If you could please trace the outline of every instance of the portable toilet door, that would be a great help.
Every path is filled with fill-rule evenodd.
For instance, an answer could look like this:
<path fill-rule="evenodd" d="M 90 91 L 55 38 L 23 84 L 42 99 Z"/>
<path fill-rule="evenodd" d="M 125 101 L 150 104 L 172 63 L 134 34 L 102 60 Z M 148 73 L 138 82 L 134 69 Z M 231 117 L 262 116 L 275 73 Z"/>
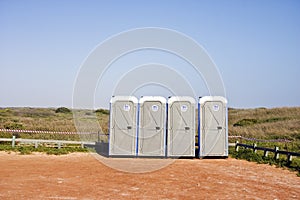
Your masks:
<path fill-rule="evenodd" d="M 133 96 L 112 96 L 110 104 L 110 124 L 109 147 L 109 156 L 136 156 L 137 124 L 137 109 L 138 99 Z"/>
<path fill-rule="evenodd" d="M 145 96 L 140 98 L 139 103 L 139 114 L 138 149 L 138 156 L 148 156 L 153 157 L 160 156 L 158 157 L 165 156 L 165 143 L 166 121 L 166 100 L 164 97 L 156 96 Z"/>
<path fill-rule="evenodd" d="M 184 96 L 178 97 L 180 96 L 169 97 L 167 106 L 168 108 L 168 121 L 167 144 L 167 157 L 182 157 L 186 156 L 190 157 L 195 156 L 195 99 L 191 97 Z"/>
<path fill-rule="evenodd" d="M 199 99 L 199 114 L 198 118 L 199 128 L 198 142 L 199 140 L 199 157 L 212 156 L 220 156 L 224 157 L 228 156 L 228 144 L 227 111 L 227 101 L 224 97 L 216 96 L 206 96 Z"/>

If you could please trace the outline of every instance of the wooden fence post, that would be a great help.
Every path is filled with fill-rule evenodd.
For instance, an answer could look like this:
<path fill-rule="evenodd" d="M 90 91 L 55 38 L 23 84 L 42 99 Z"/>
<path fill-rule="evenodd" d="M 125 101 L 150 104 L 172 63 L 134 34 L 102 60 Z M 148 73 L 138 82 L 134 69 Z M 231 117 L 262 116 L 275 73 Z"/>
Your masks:
<path fill-rule="evenodd" d="M 16 147 L 15 146 L 15 141 L 16 137 L 17 136 L 13 135 L 12 140 L 12 148 Z"/>
<path fill-rule="evenodd" d="M 239 145 L 238 147 L 239 141 L 236 141 L 235 150 L 237 153 L 239 150 Z"/>
<path fill-rule="evenodd" d="M 266 150 L 264 150 L 264 157 L 268 157 L 268 151 Z"/>
<path fill-rule="evenodd" d="M 279 159 L 279 152 L 278 154 L 279 147 L 275 147 L 275 159 Z"/>
<path fill-rule="evenodd" d="M 253 152 L 256 153 L 257 151 L 256 146 L 257 148 L 257 144 L 255 142 L 253 145 Z"/>

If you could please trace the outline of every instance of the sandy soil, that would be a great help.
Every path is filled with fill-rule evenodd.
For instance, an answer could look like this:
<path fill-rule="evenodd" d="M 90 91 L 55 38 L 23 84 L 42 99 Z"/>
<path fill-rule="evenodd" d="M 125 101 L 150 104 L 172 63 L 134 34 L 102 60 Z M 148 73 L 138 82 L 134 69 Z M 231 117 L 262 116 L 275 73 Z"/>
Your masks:
<path fill-rule="evenodd" d="M 4 152 L 0 152 L 0 199 L 300 199 L 300 177 L 297 177 L 295 173 L 285 170 L 266 165 L 260 165 L 253 163 L 232 159 L 185 159 L 177 160 L 163 169 L 146 173 L 129 173 L 115 170 L 104 165 L 96 159 L 91 154 L 77 153 L 60 156 L 51 156 L 43 154 L 25 155 L 18 155 L 14 153 L 9 154 Z M 137 160 L 147 162 L 148 159 L 141 160 L 125 158 L 121 159 L 108 158 L 119 162 Z"/>

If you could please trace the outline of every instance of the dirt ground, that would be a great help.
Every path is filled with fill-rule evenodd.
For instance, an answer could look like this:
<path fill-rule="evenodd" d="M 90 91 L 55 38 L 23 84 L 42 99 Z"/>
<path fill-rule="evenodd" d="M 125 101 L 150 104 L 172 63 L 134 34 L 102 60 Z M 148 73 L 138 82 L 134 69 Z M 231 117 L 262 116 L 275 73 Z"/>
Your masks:
<path fill-rule="evenodd" d="M 25 155 L 18 155 L 15 153 L 10 153 L 0 152 L 0 199 L 273 199 L 300 199 L 300 177 L 297 177 L 295 173 L 267 165 L 260 165 L 253 163 L 232 159 L 184 159 L 176 160 L 166 167 L 155 171 L 144 173 L 131 173 L 119 171 L 106 166 L 97 160 L 92 154 L 84 153 L 76 153 L 67 155 L 59 156 L 41 154 Z M 121 163 L 125 161 L 133 162 L 134 166 L 136 161 L 147 163 L 149 159 L 109 158 L 108 159 Z M 160 159 L 153 159 L 149 163 Z"/>

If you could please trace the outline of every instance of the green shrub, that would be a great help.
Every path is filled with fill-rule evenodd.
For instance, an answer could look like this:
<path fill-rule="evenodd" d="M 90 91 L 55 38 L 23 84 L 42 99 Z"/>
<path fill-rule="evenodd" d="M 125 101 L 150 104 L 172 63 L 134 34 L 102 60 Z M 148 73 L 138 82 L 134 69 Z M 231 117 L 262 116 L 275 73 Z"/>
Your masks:
<path fill-rule="evenodd" d="M 104 114 L 105 115 L 109 115 L 110 113 L 110 111 L 105 109 L 98 109 L 94 112 Z"/>
<path fill-rule="evenodd" d="M 71 113 L 71 110 L 65 107 L 60 107 L 56 109 L 55 112 L 58 113 Z"/>
<path fill-rule="evenodd" d="M 232 125 L 235 127 L 238 126 L 245 126 L 252 125 L 258 123 L 258 120 L 256 119 L 243 119 L 239 121 Z"/>
<path fill-rule="evenodd" d="M 34 147 L 29 146 L 31 147 L 25 146 L 18 146 L 16 150 L 20 152 L 21 155 L 26 155 L 30 154 L 34 151 Z"/>
<path fill-rule="evenodd" d="M 13 122 L 11 122 L 4 125 L 5 130 L 6 129 L 11 129 L 15 130 L 19 129 L 23 130 L 24 128 L 23 124 L 21 123 Z"/>
<path fill-rule="evenodd" d="M 274 122 L 287 120 L 289 118 L 283 117 L 274 117 L 272 118 L 261 120 L 261 123 L 269 123 Z"/>
<path fill-rule="evenodd" d="M 295 133 L 290 136 L 296 140 L 300 140 L 300 133 Z"/>
<path fill-rule="evenodd" d="M 235 127 L 240 126 L 247 126 L 256 124 L 269 123 L 275 122 L 288 120 L 288 118 L 286 117 L 271 117 L 273 118 L 261 119 L 244 119 L 240 120 L 232 125 Z"/>
<path fill-rule="evenodd" d="M 235 148 L 230 148 L 229 150 L 230 156 L 237 159 L 241 159 L 249 161 L 254 162 L 261 164 L 265 164 L 274 165 L 278 167 L 285 168 L 287 168 L 293 171 L 297 171 L 298 172 L 297 176 L 300 176 L 300 160 L 298 159 L 293 159 L 293 161 L 292 162 L 288 162 L 286 158 L 275 159 L 274 157 L 265 157 L 257 153 L 254 153 L 252 149 L 241 149 L 237 152 L 233 149 Z"/>
<path fill-rule="evenodd" d="M 253 150 L 249 149 L 244 149 L 237 152 L 234 152 L 233 157 L 237 159 L 242 159 L 253 162 L 263 163 L 263 160 L 261 156 L 253 152 Z"/>

